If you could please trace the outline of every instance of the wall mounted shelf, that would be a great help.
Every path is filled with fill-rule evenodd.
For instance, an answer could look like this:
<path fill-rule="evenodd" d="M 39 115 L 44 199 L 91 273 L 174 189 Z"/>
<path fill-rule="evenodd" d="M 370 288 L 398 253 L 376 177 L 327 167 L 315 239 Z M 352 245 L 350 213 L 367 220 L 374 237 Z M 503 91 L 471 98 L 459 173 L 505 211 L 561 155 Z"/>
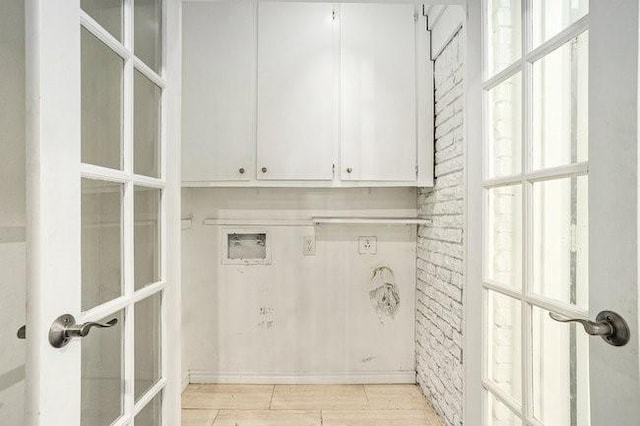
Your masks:
<path fill-rule="evenodd" d="M 426 225 L 430 223 L 430 221 L 426 219 L 404 217 L 313 217 L 313 223 L 317 225 L 324 224 L 370 224 L 393 225 Z"/>
<path fill-rule="evenodd" d="M 287 219 L 230 219 L 208 218 L 203 221 L 203 225 L 224 226 L 313 226 L 313 222 L 309 220 Z"/>
<path fill-rule="evenodd" d="M 334 224 L 368 224 L 391 225 L 426 225 L 430 224 L 430 220 L 411 217 L 313 217 L 309 220 L 301 219 L 232 219 L 208 218 L 203 220 L 203 225 L 216 226 L 308 226 Z"/>

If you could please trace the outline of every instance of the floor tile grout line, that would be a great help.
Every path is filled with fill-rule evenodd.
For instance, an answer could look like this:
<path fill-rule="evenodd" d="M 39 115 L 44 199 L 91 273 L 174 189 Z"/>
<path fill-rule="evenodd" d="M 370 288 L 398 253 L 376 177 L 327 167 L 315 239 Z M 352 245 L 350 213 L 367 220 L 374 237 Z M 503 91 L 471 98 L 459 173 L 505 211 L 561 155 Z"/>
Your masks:
<path fill-rule="evenodd" d="M 216 422 L 221 410 L 217 410 L 212 422 L 211 422 L 209 426 L 214 426 Z"/>
<path fill-rule="evenodd" d="M 268 410 L 272 410 L 272 405 L 274 397 L 275 391 L 277 385 L 274 384 L 272 388 L 272 393 L 271 398 L 269 404 Z"/>
<path fill-rule="evenodd" d="M 282 412 L 300 412 L 305 411 L 307 412 L 312 411 L 314 412 L 322 410 L 337 411 L 370 411 L 365 409 L 345 408 L 331 409 L 312 407 L 303 408 L 279 408 L 275 409 L 263 408 L 208 408 L 196 409 L 184 408 L 180 411 L 244 411 L 248 412 L 251 411 L 271 411 L 275 413 Z M 409 409 L 404 411 L 417 411 Z M 384 411 L 383 409 L 378 411 Z"/>
<path fill-rule="evenodd" d="M 363 384 L 361 384 L 367 403 L 367 410 L 371 410 L 371 404 L 366 390 L 366 386 Z"/>
<path fill-rule="evenodd" d="M 183 407 L 185 406 L 181 407 L 181 410 L 190 411 L 215 411 L 219 410 L 219 408 L 201 407 Z"/>

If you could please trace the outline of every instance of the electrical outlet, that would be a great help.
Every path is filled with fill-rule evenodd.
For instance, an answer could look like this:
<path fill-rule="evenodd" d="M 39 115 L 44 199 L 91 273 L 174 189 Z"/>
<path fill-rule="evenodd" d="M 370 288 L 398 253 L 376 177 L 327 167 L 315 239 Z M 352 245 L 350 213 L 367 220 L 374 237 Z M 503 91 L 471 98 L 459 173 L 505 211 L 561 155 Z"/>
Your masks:
<path fill-rule="evenodd" d="M 369 236 L 369 237 L 365 236 L 361 236 L 358 240 L 358 250 L 359 254 L 375 255 L 377 252 L 377 238 Z"/>
<path fill-rule="evenodd" d="M 316 237 L 314 236 L 307 236 L 303 237 L 303 255 L 308 256 L 315 256 L 316 254 Z"/>

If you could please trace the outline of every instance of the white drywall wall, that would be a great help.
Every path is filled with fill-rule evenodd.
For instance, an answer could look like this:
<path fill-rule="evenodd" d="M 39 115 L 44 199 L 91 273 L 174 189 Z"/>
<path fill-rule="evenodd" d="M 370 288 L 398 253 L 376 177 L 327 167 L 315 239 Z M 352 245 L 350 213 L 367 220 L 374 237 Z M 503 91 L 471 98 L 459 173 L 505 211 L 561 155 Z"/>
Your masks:
<path fill-rule="evenodd" d="M 272 264 L 265 266 L 221 265 L 221 242 L 222 226 L 203 225 L 204 218 L 251 219 L 308 219 L 314 216 L 349 215 L 416 216 L 416 189 L 291 189 L 183 189 L 183 217 L 192 216 L 192 227 L 183 231 L 182 278 L 184 344 L 183 365 L 191 374 L 191 381 L 264 382 L 414 382 L 414 365 L 416 225 L 359 225 L 271 226 Z M 378 265 L 392 268 L 401 303 L 394 318 L 378 313 L 368 293 L 381 285 L 371 280 L 374 270 Z M 358 236 L 376 236 L 377 255 L 358 255 Z M 303 256 L 303 237 L 315 235 L 317 240 L 316 256 Z"/>

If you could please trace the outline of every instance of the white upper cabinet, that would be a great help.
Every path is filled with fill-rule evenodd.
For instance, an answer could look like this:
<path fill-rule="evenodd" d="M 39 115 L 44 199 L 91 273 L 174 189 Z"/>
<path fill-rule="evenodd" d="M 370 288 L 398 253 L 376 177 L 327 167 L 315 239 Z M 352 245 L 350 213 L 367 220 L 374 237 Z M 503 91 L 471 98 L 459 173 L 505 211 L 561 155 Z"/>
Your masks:
<path fill-rule="evenodd" d="M 255 131 L 255 3 L 250 0 L 237 0 L 214 2 L 184 2 L 183 7 L 183 88 L 182 92 L 183 106 L 182 169 L 183 181 L 227 181 L 252 179 L 254 175 Z"/>
<path fill-rule="evenodd" d="M 341 96 L 342 127 L 341 138 L 341 176 L 343 180 L 376 181 L 416 181 L 417 150 L 416 99 L 416 28 L 413 4 L 380 4 L 346 3 L 341 5 L 341 57 L 342 61 Z"/>
<path fill-rule="evenodd" d="M 431 186 L 433 181 L 433 66 L 429 57 L 430 40 L 425 18 L 414 3 L 386 3 L 249 0 L 184 0 L 183 5 L 183 108 L 182 169 L 184 186 Z"/>
<path fill-rule="evenodd" d="M 257 178 L 263 180 L 331 180 L 333 176 L 334 143 L 337 125 L 336 107 L 337 71 L 337 25 L 334 19 L 334 5 L 321 3 L 260 2 L 258 8 L 258 83 L 257 106 Z"/>

